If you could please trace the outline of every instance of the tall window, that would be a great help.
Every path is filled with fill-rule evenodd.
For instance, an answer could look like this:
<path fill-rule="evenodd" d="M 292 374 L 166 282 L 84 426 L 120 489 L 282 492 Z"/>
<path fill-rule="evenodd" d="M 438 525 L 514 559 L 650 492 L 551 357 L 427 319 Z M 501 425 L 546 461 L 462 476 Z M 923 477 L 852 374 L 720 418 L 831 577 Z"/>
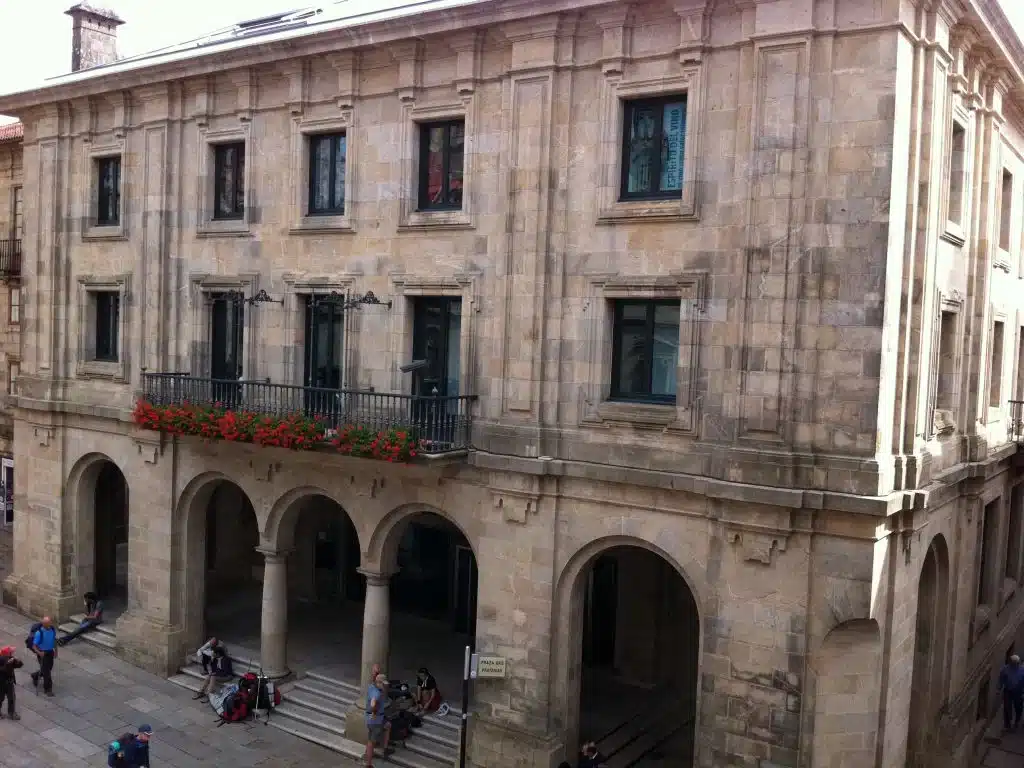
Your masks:
<path fill-rule="evenodd" d="M 632 100 L 624 103 L 621 199 L 637 199 L 682 198 L 686 120 L 686 95 L 655 99 Z"/>
<path fill-rule="evenodd" d="M 992 346 L 990 356 L 990 384 L 989 403 L 990 407 L 999 407 L 1001 403 L 1001 390 L 1003 366 L 1004 322 L 996 321 L 993 326 Z"/>
<path fill-rule="evenodd" d="M 16 395 L 16 381 L 20 373 L 20 362 L 15 360 L 10 360 L 8 364 L 8 374 L 7 389 L 9 395 Z"/>
<path fill-rule="evenodd" d="M 9 324 L 20 324 L 21 295 L 21 291 L 19 286 L 9 286 Z"/>
<path fill-rule="evenodd" d="M 420 129 L 419 210 L 457 210 L 462 208 L 465 125 L 463 119 L 443 122 L 422 124 Z"/>
<path fill-rule="evenodd" d="M 244 217 L 245 199 L 245 146 L 244 142 L 216 145 L 214 149 L 214 219 L 240 219 Z"/>
<path fill-rule="evenodd" d="M 1024 536 L 1024 528 L 1022 528 L 1022 492 L 1024 486 L 1018 485 L 1013 488 L 1010 499 L 1008 530 L 1006 545 L 1005 566 L 1005 578 L 1017 582 L 1020 576 L 1022 536 Z"/>
<path fill-rule="evenodd" d="M 1011 230 L 1013 207 L 1013 174 L 1004 169 L 1002 175 L 1000 198 L 1000 213 L 999 246 L 1000 250 L 1009 251 L 1010 247 Z"/>
<path fill-rule="evenodd" d="M 980 538 L 977 549 L 979 555 L 977 563 L 977 604 L 982 605 L 988 605 L 994 602 L 994 575 L 992 567 L 997 545 L 996 538 L 998 527 L 998 511 L 1001 500 L 997 499 L 984 506 L 979 534 Z"/>
<path fill-rule="evenodd" d="M 309 215 L 343 214 L 345 205 L 346 137 L 344 133 L 310 136 Z"/>
<path fill-rule="evenodd" d="M 938 344 L 938 362 L 936 376 L 936 407 L 941 410 L 950 411 L 954 410 L 957 386 L 957 372 L 956 368 L 957 354 L 957 324 L 958 316 L 956 312 L 941 311 Z"/>
<path fill-rule="evenodd" d="M 96 159 L 97 200 L 96 225 L 101 226 L 114 226 L 118 224 L 120 219 L 120 195 L 121 157 L 107 157 Z"/>
<path fill-rule="evenodd" d="M 676 401 L 676 375 L 679 347 L 680 300 L 639 301 L 635 300 L 614 301 L 613 348 L 611 398 L 625 400 L 645 400 L 669 403 Z"/>
<path fill-rule="evenodd" d="M 958 224 L 962 224 L 965 171 L 966 132 L 963 126 L 954 121 L 952 132 L 949 184 L 948 219 Z"/>
<path fill-rule="evenodd" d="M 20 241 L 23 237 L 24 224 L 23 201 L 23 186 L 15 186 L 12 191 L 12 238 Z"/>
<path fill-rule="evenodd" d="M 120 308 L 120 294 L 112 291 L 98 291 L 93 293 L 93 299 L 95 303 L 95 332 L 94 359 L 98 361 L 113 362 L 118 361 L 118 351 Z"/>

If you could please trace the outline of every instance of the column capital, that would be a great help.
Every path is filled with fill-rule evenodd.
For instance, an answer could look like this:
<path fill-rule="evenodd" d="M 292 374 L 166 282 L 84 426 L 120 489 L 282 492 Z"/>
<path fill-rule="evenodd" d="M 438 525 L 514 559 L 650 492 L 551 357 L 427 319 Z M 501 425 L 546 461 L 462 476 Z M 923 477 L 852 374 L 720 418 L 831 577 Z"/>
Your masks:
<path fill-rule="evenodd" d="M 264 556 L 265 562 L 270 563 L 284 563 L 291 551 L 293 550 L 287 549 L 275 550 L 261 546 L 259 546 L 254 549 Z"/>
<path fill-rule="evenodd" d="M 356 571 L 365 576 L 368 586 L 387 586 L 391 578 L 398 571 L 385 572 L 367 569 L 360 567 Z"/>

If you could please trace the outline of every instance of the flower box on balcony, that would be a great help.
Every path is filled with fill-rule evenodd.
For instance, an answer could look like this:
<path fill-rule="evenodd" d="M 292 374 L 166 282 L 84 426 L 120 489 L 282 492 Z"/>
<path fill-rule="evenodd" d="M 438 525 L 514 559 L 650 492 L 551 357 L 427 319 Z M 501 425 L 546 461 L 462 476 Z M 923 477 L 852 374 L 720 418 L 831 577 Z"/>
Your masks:
<path fill-rule="evenodd" d="M 135 423 L 143 428 L 175 435 L 197 436 L 209 440 L 221 440 L 297 450 L 308 450 L 330 447 L 345 455 L 383 460 L 390 462 L 408 462 L 419 454 L 422 444 L 410 428 L 393 427 L 380 431 L 357 425 L 350 425 L 337 429 L 330 429 L 321 421 L 299 412 L 282 417 L 245 410 L 235 411 L 219 404 L 199 405 L 183 402 L 179 404 L 155 405 L 141 399 L 136 403 L 133 415 Z"/>

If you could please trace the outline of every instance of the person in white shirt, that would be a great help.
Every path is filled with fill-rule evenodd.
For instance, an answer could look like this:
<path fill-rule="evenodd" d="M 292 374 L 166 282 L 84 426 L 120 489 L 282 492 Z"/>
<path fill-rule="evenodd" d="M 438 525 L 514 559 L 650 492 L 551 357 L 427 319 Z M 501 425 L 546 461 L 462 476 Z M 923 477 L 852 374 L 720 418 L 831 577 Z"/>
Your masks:
<path fill-rule="evenodd" d="M 196 659 L 202 666 L 204 673 L 208 675 L 210 671 L 210 666 L 214 656 L 215 650 L 220 644 L 216 637 L 211 637 L 204 645 L 197 650 L 196 655 Z"/>

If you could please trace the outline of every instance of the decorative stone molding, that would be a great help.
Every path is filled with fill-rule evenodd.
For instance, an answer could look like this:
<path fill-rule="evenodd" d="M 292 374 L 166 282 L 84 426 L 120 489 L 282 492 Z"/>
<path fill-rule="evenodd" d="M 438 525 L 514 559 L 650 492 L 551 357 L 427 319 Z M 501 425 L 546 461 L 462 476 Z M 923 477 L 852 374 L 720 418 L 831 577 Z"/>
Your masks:
<path fill-rule="evenodd" d="M 156 440 L 147 438 L 137 437 L 133 437 L 133 444 L 142 458 L 144 463 L 153 465 L 157 464 L 159 457 L 162 453 L 163 444 L 162 439 L 162 433 L 154 433 L 158 436 Z"/>
<path fill-rule="evenodd" d="M 395 42 L 388 47 L 393 60 L 398 64 L 398 82 L 396 90 L 399 100 L 403 102 L 416 100 L 418 90 L 421 86 L 423 43 L 419 40 Z"/>
<path fill-rule="evenodd" d="M 594 13 L 594 20 L 603 33 L 601 62 L 603 74 L 607 76 L 622 76 L 630 54 L 630 38 L 633 10 L 631 3 L 622 3 L 598 8 Z"/>
<path fill-rule="evenodd" d="M 739 528 L 731 527 L 727 531 L 727 540 L 734 545 L 738 545 L 743 560 L 747 562 L 756 562 L 766 565 L 771 565 L 773 561 L 772 553 L 785 552 L 789 536 L 783 532 L 750 528 Z"/>
<path fill-rule="evenodd" d="M 49 425 L 33 425 L 32 426 L 34 438 L 37 440 L 39 446 L 45 447 L 49 447 L 51 441 L 55 435 L 55 428 Z"/>
<path fill-rule="evenodd" d="M 240 70 L 236 70 L 228 73 L 228 80 L 236 90 L 237 98 L 236 115 L 240 122 L 246 123 L 251 122 L 257 105 L 257 85 L 255 71 L 252 67 Z"/>
<path fill-rule="evenodd" d="M 213 97 L 213 85 L 211 76 L 204 76 L 197 81 L 197 89 L 193 97 L 191 108 L 190 115 L 200 129 L 204 129 L 208 126 L 212 107 Z"/>
<path fill-rule="evenodd" d="M 476 29 L 454 34 L 447 40 L 449 47 L 457 54 L 456 71 L 454 85 L 457 93 L 461 96 L 474 93 L 481 77 L 482 51 L 485 38 L 485 34 L 482 30 Z"/>
<path fill-rule="evenodd" d="M 328 63 L 335 69 L 338 78 L 337 93 L 337 107 L 344 112 L 352 109 L 358 96 L 359 80 L 359 55 L 357 51 L 348 50 L 332 54 L 327 57 Z"/>
<path fill-rule="evenodd" d="M 585 426 L 629 425 L 641 428 L 673 431 L 690 436 L 696 436 L 699 424 L 699 408 L 698 385 L 701 318 L 704 310 L 707 276 L 703 273 L 684 273 L 660 277 L 607 275 L 590 275 L 589 292 L 583 307 L 586 329 L 589 374 L 581 389 L 579 424 Z M 680 300 L 679 359 L 677 363 L 677 392 L 675 405 L 668 405 L 610 401 L 611 363 L 611 301 L 617 299 L 676 299 Z"/>
<path fill-rule="evenodd" d="M 116 139 L 123 140 L 126 136 L 128 128 L 131 123 L 131 108 L 132 104 L 130 90 L 116 92 L 108 97 L 109 102 L 113 109 L 113 134 Z"/>
<path fill-rule="evenodd" d="M 281 462 L 254 460 L 250 460 L 249 464 L 256 482 L 261 482 L 272 483 L 275 475 L 281 468 Z"/>
<path fill-rule="evenodd" d="M 285 104 L 291 116 L 297 117 L 302 115 L 306 106 L 308 90 L 308 72 L 309 64 L 308 59 L 292 59 L 278 64 L 276 70 L 287 82 L 288 97 Z"/>
<path fill-rule="evenodd" d="M 680 63 L 685 65 L 700 62 L 710 45 L 711 17 L 713 3 L 706 0 L 675 0 L 672 7 L 680 20 L 680 41 L 676 50 Z"/>
<path fill-rule="evenodd" d="M 597 221 L 604 224 L 631 223 L 646 221 L 696 221 L 699 217 L 699 183 L 702 176 L 702 137 L 704 90 L 702 65 L 684 66 L 678 74 L 649 80 L 625 78 L 613 73 L 603 78 L 600 84 L 600 109 L 602 136 L 599 151 L 599 187 L 595 196 L 598 206 Z M 679 199 L 647 201 L 623 201 L 619 200 L 621 188 L 624 128 L 623 102 L 630 99 L 662 97 L 675 94 L 686 95 L 686 127 L 683 166 L 683 190 Z"/>
<path fill-rule="evenodd" d="M 504 522 L 526 525 L 530 516 L 536 514 L 538 509 L 539 498 L 536 494 L 532 494 L 519 491 L 503 490 L 493 491 L 494 507 L 502 510 Z"/>

